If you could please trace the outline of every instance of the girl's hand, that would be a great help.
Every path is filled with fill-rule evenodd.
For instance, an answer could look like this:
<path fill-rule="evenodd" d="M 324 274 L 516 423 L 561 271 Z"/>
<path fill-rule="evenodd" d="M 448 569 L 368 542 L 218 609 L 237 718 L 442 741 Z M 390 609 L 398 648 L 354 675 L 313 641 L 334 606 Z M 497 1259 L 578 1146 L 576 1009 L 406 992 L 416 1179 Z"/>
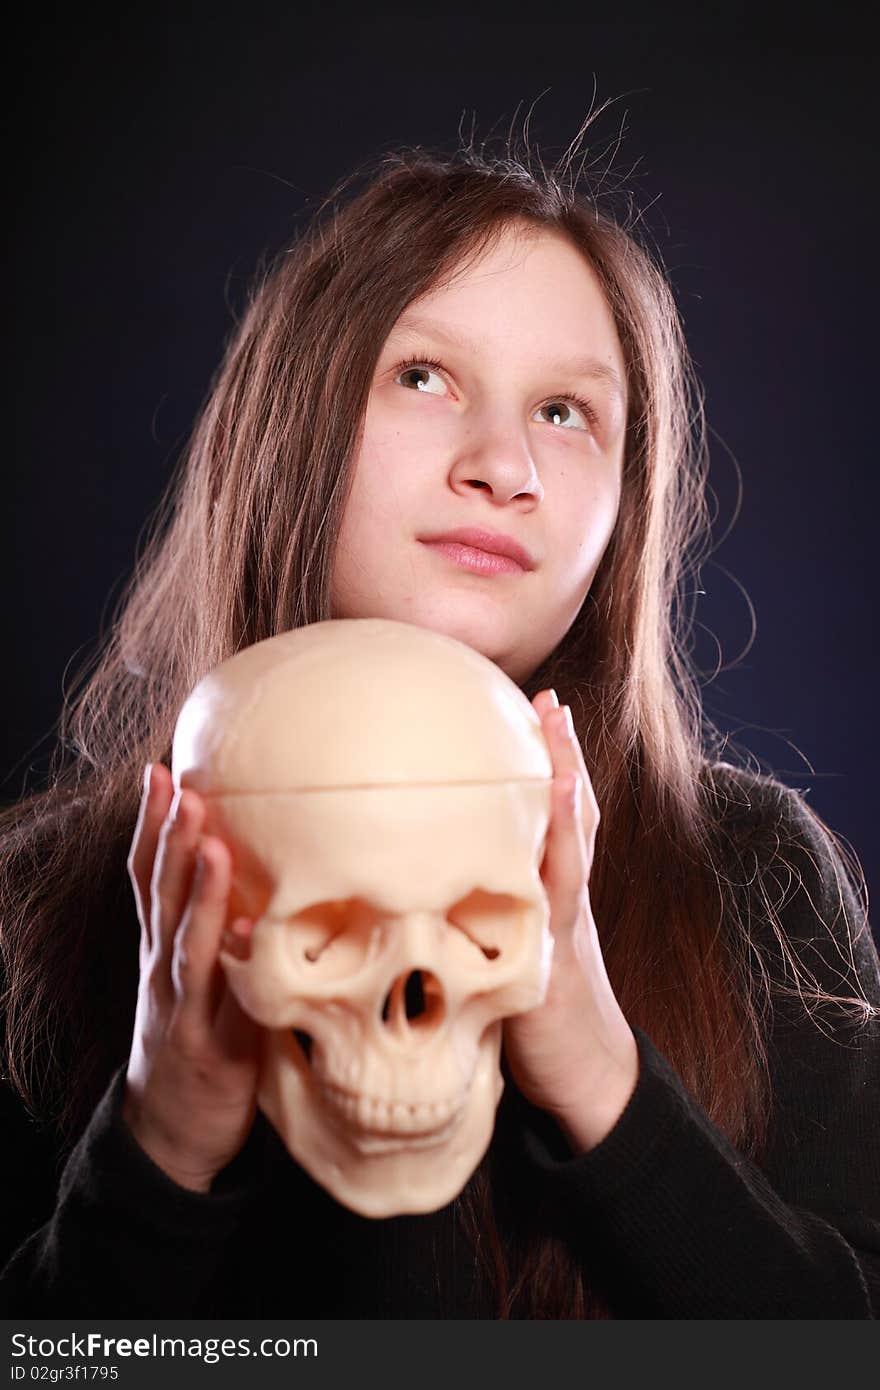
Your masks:
<path fill-rule="evenodd" d="M 205 814 L 203 800 L 189 789 L 175 795 L 170 771 L 159 762 L 150 767 L 128 862 L 141 927 L 139 989 L 122 1115 L 141 1147 L 179 1185 L 207 1193 L 214 1177 L 241 1150 L 255 1117 L 262 1029 L 242 1011 L 228 987 L 218 956 L 227 917 L 231 869 L 230 852 L 219 838 L 200 836 Z M 230 948 L 246 952 L 252 923 L 243 918 L 231 924 Z"/>
<path fill-rule="evenodd" d="M 638 1050 L 634 1034 L 620 1009 L 607 978 L 589 898 L 588 882 L 592 864 L 599 812 L 579 743 L 566 709 L 560 709 L 554 691 L 540 691 L 532 703 L 541 720 L 554 768 L 550 823 L 541 874 L 550 907 L 550 925 L 555 944 L 546 1000 L 534 1010 L 504 1019 L 504 1050 L 513 1081 L 529 1102 L 554 1115 L 574 1150 L 591 1150 L 610 1132 L 634 1091 L 639 1072 Z"/>

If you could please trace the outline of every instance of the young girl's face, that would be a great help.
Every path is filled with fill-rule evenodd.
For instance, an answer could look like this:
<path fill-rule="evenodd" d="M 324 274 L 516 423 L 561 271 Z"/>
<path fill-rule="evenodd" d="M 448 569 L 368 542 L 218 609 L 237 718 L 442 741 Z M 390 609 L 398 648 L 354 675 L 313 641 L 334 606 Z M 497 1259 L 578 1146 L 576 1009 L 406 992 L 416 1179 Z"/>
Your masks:
<path fill-rule="evenodd" d="M 334 617 L 383 617 L 410 622 L 459 639 L 487 656 L 521 685 L 561 640 L 583 604 L 615 523 L 619 503 L 626 411 L 624 361 L 614 321 L 594 272 L 579 252 L 559 234 L 540 232 L 524 236 L 510 227 L 496 247 L 445 288 L 427 293 L 407 306 L 388 335 L 377 365 L 335 559 L 332 592 Z M 459 528 L 474 528 L 512 539 L 529 554 L 528 567 L 495 568 L 485 552 L 441 547 L 430 539 Z"/>

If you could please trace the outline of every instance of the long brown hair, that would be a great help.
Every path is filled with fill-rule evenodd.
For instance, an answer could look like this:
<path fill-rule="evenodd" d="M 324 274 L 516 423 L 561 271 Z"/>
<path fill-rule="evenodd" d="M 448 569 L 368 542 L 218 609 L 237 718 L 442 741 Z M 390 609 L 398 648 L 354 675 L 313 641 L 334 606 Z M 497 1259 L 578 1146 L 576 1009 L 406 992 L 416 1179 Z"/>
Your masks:
<path fill-rule="evenodd" d="M 137 985 L 138 930 L 125 867 L 146 761 L 169 761 L 173 725 L 186 694 L 207 670 L 242 647 L 285 630 L 331 617 L 329 592 L 335 545 L 373 374 L 385 337 L 406 305 L 485 250 L 509 224 L 553 230 L 567 237 L 597 273 L 616 322 L 628 372 L 629 406 L 619 519 L 586 602 L 565 638 L 523 687 L 529 697 L 549 685 L 571 706 L 602 815 L 590 888 L 609 977 L 627 1019 L 645 1030 L 716 1124 L 745 1155 L 760 1155 L 769 1110 L 765 1021 L 769 989 L 745 927 L 734 875 L 720 871 L 719 810 L 724 794 L 688 651 L 692 620 L 685 582 L 705 552 L 708 531 L 704 495 L 707 456 L 701 398 L 667 276 L 641 239 L 578 184 L 572 172 L 589 118 L 561 162 L 550 171 L 526 149 L 492 155 L 470 143 L 449 154 L 399 148 L 344 180 L 261 277 L 234 333 L 102 647 L 63 710 L 50 784 L 3 811 L 0 880 L 7 1074 L 33 1115 L 54 1126 L 64 1149 L 81 1133 L 112 1072 L 128 1055 Z M 602 1291 L 589 1289 L 561 1233 L 506 1188 L 501 1132 L 458 1203 L 499 1316 L 607 1317 Z M 823 996 L 799 975 L 792 989 L 817 1001 Z M 866 1011 L 866 1000 L 832 997 L 845 1008 Z M 769 888 L 765 915 L 776 921 Z"/>

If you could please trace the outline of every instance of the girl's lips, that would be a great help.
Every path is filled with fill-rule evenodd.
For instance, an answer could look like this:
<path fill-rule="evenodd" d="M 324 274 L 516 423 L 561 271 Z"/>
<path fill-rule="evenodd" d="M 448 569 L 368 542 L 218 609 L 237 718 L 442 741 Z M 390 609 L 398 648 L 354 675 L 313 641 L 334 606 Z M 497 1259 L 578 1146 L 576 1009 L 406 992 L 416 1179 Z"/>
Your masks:
<path fill-rule="evenodd" d="M 441 541 L 422 541 L 428 548 L 443 555 L 454 563 L 473 572 L 489 576 L 504 573 L 526 573 L 525 569 L 515 560 L 510 557 L 487 551 L 457 542 Z"/>

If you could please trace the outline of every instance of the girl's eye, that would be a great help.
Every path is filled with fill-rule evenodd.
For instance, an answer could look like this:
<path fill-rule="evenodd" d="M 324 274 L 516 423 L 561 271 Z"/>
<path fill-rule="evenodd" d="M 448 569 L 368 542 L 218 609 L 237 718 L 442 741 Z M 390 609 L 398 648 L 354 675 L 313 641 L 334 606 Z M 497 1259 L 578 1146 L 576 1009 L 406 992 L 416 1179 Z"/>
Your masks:
<path fill-rule="evenodd" d="M 549 422 L 560 427 L 588 432 L 598 425 L 598 417 L 595 410 L 589 402 L 576 395 L 557 398 L 537 408 L 538 410 L 549 412 L 552 417 Z M 398 364 L 395 370 L 395 381 L 399 377 L 431 376 L 445 370 L 439 361 L 429 358 L 414 358 Z M 415 389 L 430 394 L 442 394 L 442 383 L 440 391 L 421 381 L 414 381 Z M 582 415 L 582 424 L 577 423 L 577 414 Z"/>
<path fill-rule="evenodd" d="M 442 370 L 442 364 L 432 359 L 411 359 L 398 365 L 395 370 L 397 376 L 407 375 L 411 377 L 418 374 L 427 375 L 438 372 Z M 440 394 L 419 382 L 415 382 L 416 389 L 425 391 L 431 394 Z"/>
<path fill-rule="evenodd" d="M 562 397 L 538 408 L 554 416 L 551 423 L 571 428 L 572 410 L 573 405 L 577 408 L 577 412 L 582 415 L 586 423 L 579 425 L 575 424 L 572 428 L 590 431 L 597 423 L 597 417 L 594 409 L 588 402 L 577 396 L 572 396 L 568 398 Z"/>

